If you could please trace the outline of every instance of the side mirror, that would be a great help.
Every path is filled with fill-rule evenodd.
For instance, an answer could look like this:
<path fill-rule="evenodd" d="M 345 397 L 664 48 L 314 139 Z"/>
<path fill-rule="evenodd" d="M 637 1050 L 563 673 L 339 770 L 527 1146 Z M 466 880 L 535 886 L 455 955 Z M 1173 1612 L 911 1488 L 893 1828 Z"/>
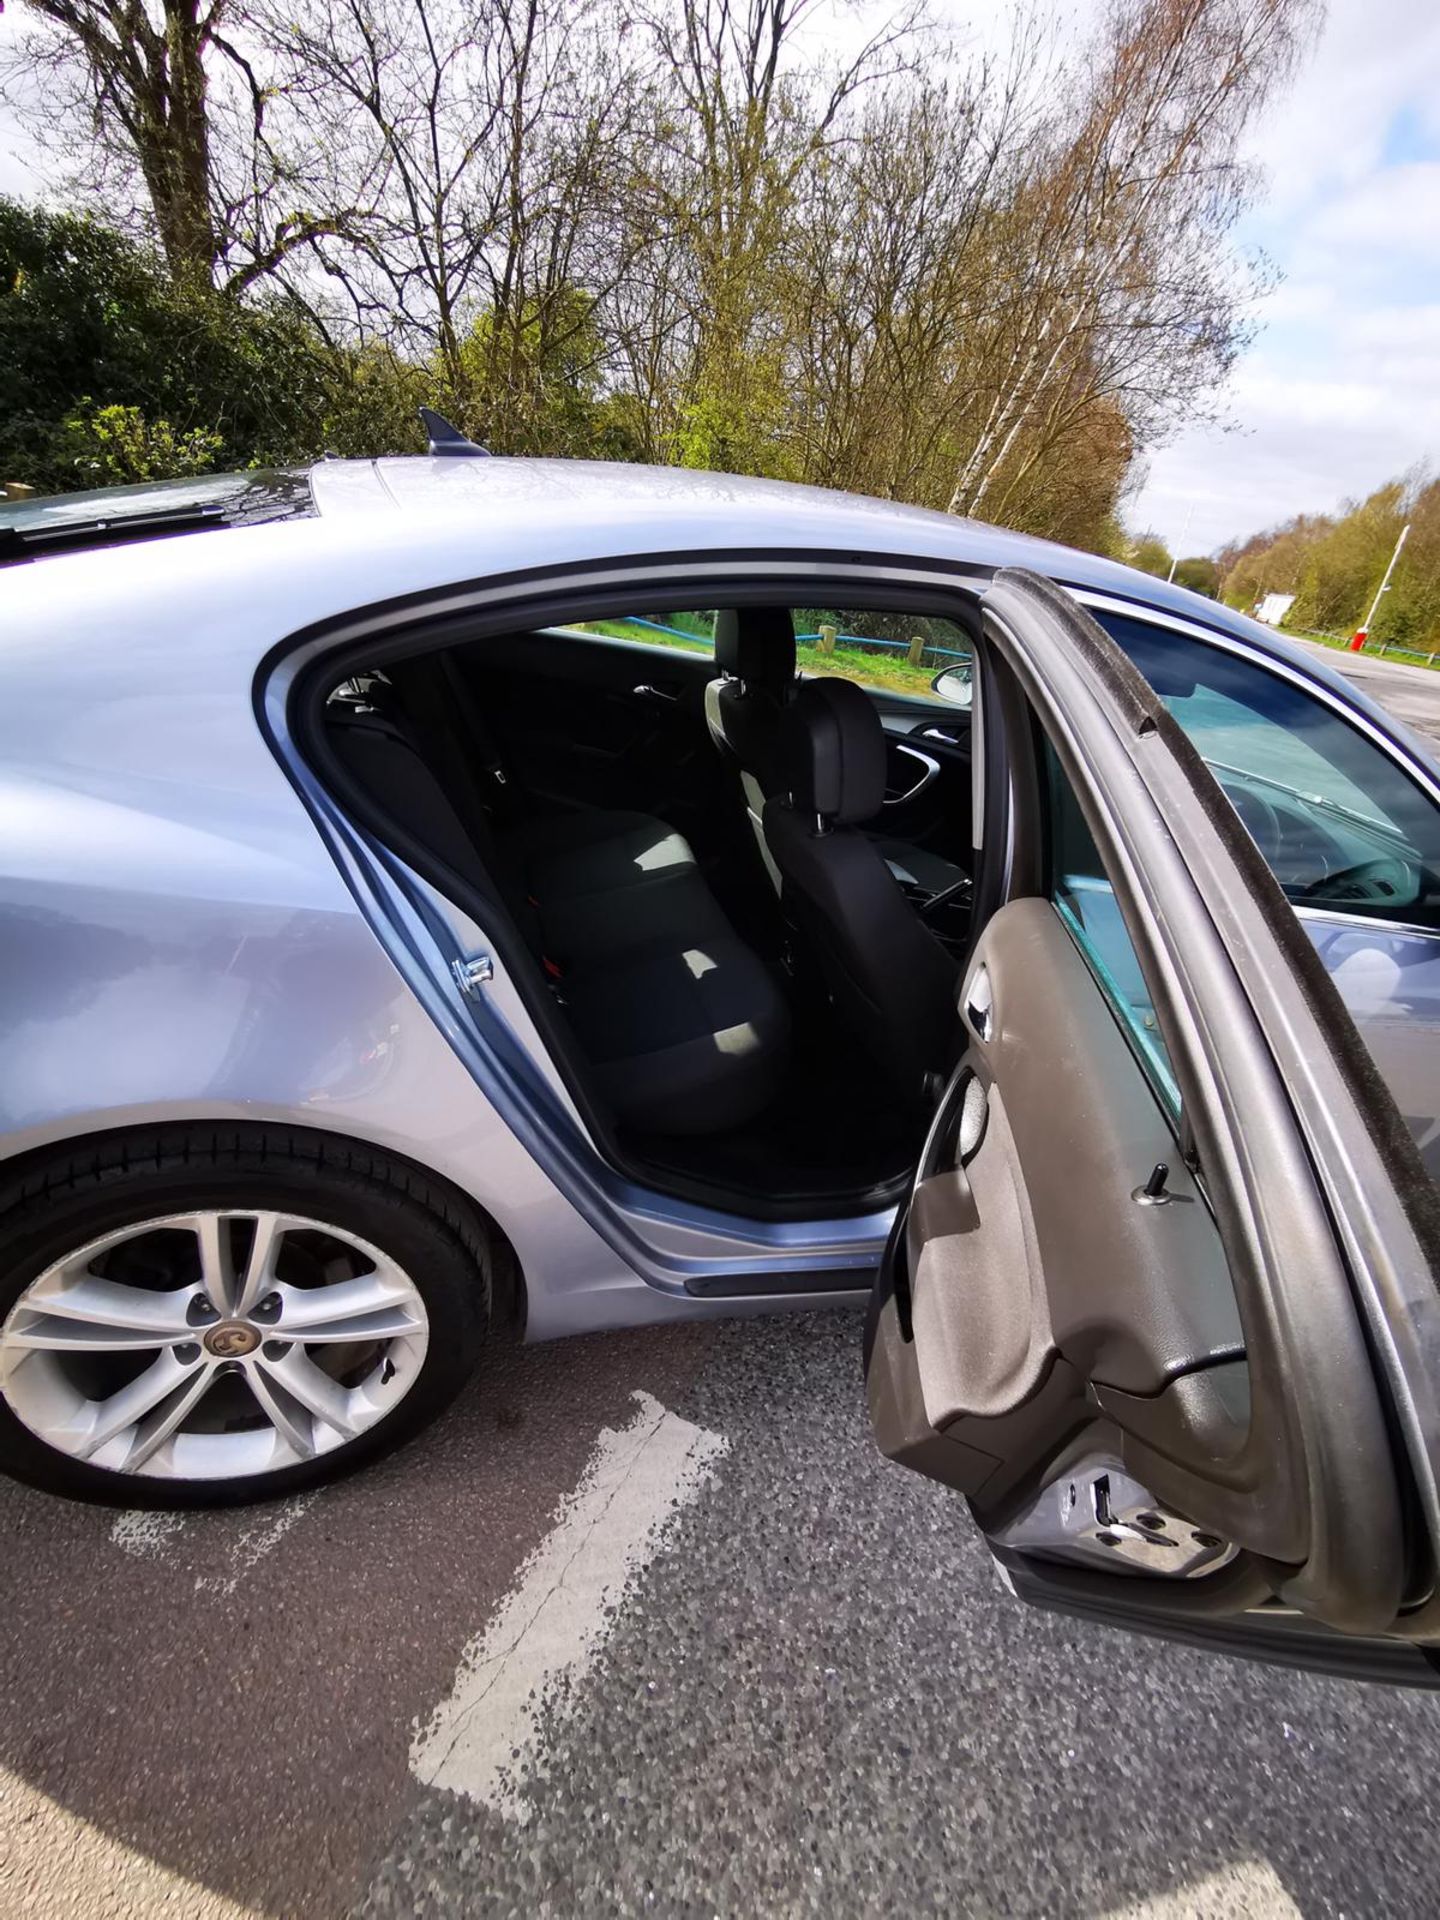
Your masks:
<path fill-rule="evenodd" d="M 953 704 L 968 709 L 972 706 L 973 695 L 971 663 L 968 659 L 945 668 L 936 674 L 930 684 L 931 692 Z"/>

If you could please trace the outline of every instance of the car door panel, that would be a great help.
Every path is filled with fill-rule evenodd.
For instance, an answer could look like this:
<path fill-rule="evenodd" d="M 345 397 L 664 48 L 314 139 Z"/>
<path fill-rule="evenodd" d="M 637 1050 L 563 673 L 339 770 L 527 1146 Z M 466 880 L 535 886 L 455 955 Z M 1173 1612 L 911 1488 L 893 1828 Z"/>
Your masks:
<path fill-rule="evenodd" d="M 1403 1606 L 1427 1592 L 1434 1570 L 1435 1316 L 1433 1188 L 1292 912 L 1213 781 L 1133 669 L 1063 594 L 1026 576 L 1001 574 L 987 599 L 986 704 L 1005 727 L 1017 819 L 1041 761 L 1025 766 L 1025 728 L 1039 721 L 1101 847 L 1182 1099 L 1177 1108 L 1057 906 L 1034 887 L 990 918 L 969 960 L 960 1001 L 969 1041 L 878 1283 L 867 1340 L 867 1392 L 884 1451 L 962 1491 L 1025 1595 L 1062 1608 L 1080 1596 L 1125 1615 L 1229 1618 L 1274 1595 L 1319 1625 L 1361 1635 L 1395 1632 Z M 1248 1612 L 1241 1633 L 1265 1636 Z"/>
<path fill-rule="evenodd" d="M 937 700 L 911 697 L 867 686 L 885 728 L 887 751 L 886 800 L 873 827 L 891 837 L 924 845 L 962 864 L 969 856 L 971 806 L 971 769 L 968 716 Z"/>
<path fill-rule="evenodd" d="M 715 670 L 708 654 L 594 634 L 552 629 L 494 637 L 462 651 L 462 668 L 516 783 L 537 799 L 553 803 L 629 809 L 685 818 L 707 814 L 721 794 L 719 768 L 703 722 L 704 689 Z"/>
<path fill-rule="evenodd" d="M 967 1462 L 964 1489 L 994 1502 L 1051 1448 L 1096 1416 L 1095 1394 L 1114 1388 L 1117 1426 L 1136 1400 L 1147 1439 L 1164 1434 L 1156 1403 L 1173 1381 L 1190 1378 L 1189 1397 L 1204 1393 L 1198 1373 L 1243 1360 L 1243 1334 L 1215 1224 L 1183 1166 L 1175 1165 L 1164 1206 L 1135 1205 L 1132 1191 L 1158 1162 L 1175 1162 L 1174 1139 L 1119 1028 L 1104 1009 L 1094 980 L 1049 902 L 1022 899 L 993 917 L 972 958 L 960 999 L 971 1043 L 914 1189 L 906 1227 L 905 1281 L 912 1338 L 888 1356 L 890 1372 L 914 1370 L 923 1440 L 932 1432 L 1005 1467 L 982 1490 Z M 871 1369 L 871 1404 L 882 1449 L 903 1458 L 911 1440 L 888 1427 L 901 1396 L 895 1380 Z M 1226 1416 L 1234 1388 L 1208 1409 L 1217 1450 L 1240 1443 Z M 1033 1449 L 1013 1450 L 1027 1423 L 1033 1428 Z M 1010 1422 L 1003 1448 L 989 1423 Z M 975 1001 L 983 980 L 983 1018 Z"/>

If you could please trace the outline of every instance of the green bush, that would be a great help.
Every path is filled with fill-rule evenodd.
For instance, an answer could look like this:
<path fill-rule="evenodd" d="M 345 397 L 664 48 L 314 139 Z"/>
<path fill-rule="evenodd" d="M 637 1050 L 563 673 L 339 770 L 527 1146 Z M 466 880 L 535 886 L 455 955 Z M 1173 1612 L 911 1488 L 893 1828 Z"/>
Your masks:
<path fill-rule="evenodd" d="M 156 255 L 87 217 L 46 211 L 0 197 L 0 463 L 0 479 L 57 491 L 132 479 L 306 461 L 328 449 L 362 456 L 423 446 L 413 410 L 426 391 L 423 375 L 383 352 L 336 350 L 297 306 L 281 297 L 249 303 L 171 280 Z"/>
<path fill-rule="evenodd" d="M 147 420 L 137 407 L 118 405 L 98 407 L 89 401 L 66 417 L 56 442 L 73 473 L 72 485 L 85 488 L 168 479 L 213 470 L 221 444 L 219 436 L 198 428 L 182 434 L 166 419 Z"/>

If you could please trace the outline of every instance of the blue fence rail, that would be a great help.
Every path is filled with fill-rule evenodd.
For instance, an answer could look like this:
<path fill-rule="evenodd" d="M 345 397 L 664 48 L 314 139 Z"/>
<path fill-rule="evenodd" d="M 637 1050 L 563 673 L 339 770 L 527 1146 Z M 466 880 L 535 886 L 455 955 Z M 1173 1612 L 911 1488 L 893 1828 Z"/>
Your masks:
<path fill-rule="evenodd" d="M 712 644 L 708 638 L 640 616 L 626 615 L 625 620 L 627 624 L 672 637 L 699 649 L 710 650 Z M 856 649 L 875 649 L 908 654 L 910 643 L 836 632 L 835 646 Z M 933 646 L 927 643 L 923 650 L 923 655 L 943 659 L 969 660 L 971 650 Z M 818 645 L 822 635 L 817 632 L 796 634 L 797 645 Z"/>

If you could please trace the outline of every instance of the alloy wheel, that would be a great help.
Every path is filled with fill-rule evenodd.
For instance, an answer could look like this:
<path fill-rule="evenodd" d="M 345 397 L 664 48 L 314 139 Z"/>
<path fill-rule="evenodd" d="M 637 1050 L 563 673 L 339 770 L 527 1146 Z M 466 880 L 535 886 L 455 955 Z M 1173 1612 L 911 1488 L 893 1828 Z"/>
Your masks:
<path fill-rule="evenodd" d="M 106 1234 L 56 1261 L 23 1291 L 0 1328 L 0 1394 L 21 1423 L 56 1452 L 117 1473 L 183 1480 L 243 1478 L 309 1462 L 354 1440 L 399 1406 L 420 1373 L 428 1342 L 428 1317 L 418 1290 L 398 1264 L 378 1248 L 336 1226 L 283 1211 L 211 1209 L 153 1219 Z"/>

